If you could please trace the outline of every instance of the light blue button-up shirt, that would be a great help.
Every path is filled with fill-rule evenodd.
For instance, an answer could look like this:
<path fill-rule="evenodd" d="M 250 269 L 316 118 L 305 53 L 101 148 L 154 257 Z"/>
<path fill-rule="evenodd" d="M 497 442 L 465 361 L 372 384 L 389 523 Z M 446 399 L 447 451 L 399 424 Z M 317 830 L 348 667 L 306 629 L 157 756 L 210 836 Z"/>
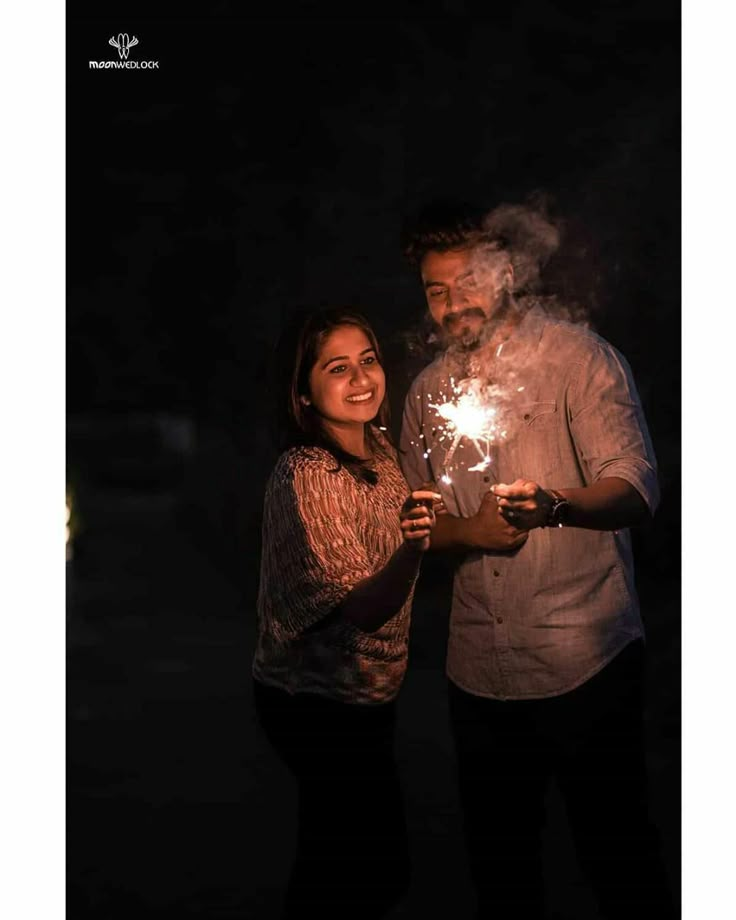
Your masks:
<path fill-rule="evenodd" d="M 550 318 L 538 306 L 529 311 L 500 352 L 486 361 L 481 377 L 500 386 L 504 436 L 492 442 L 487 469 L 468 472 L 482 456 L 466 437 L 456 446 L 449 483 L 442 482 L 452 438 L 444 435 L 435 406 L 449 393 L 457 371 L 448 355 L 440 356 L 415 379 L 406 398 L 399 460 L 412 490 L 428 480 L 435 481 L 450 514 L 469 518 L 478 511 L 482 497 L 493 483 L 529 479 L 546 488 L 564 489 L 587 486 L 605 477 L 619 477 L 634 485 L 653 513 L 659 500 L 654 452 L 630 368 L 624 357 L 603 339 L 585 328 Z M 469 551 L 455 572 L 447 662 L 448 677 L 467 692 L 500 699 L 540 698 L 562 694 L 585 682 L 643 631 L 635 585 L 630 533 L 627 529 L 611 532 L 566 527 L 533 529 L 523 547 L 512 553 Z"/>

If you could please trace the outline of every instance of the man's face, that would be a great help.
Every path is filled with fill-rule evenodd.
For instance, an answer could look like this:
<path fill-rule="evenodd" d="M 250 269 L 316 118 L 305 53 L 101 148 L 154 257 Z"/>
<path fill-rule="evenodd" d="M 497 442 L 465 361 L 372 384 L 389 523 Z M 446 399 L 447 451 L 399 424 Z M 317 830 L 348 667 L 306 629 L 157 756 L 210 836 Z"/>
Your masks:
<path fill-rule="evenodd" d="M 421 262 L 421 274 L 429 310 L 434 321 L 449 338 L 465 345 L 476 343 L 484 326 L 496 313 L 512 277 L 512 268 L 507 253 L 495 251 L 482 247 L 473 247 L 442 252 L 430 250 Z"/>

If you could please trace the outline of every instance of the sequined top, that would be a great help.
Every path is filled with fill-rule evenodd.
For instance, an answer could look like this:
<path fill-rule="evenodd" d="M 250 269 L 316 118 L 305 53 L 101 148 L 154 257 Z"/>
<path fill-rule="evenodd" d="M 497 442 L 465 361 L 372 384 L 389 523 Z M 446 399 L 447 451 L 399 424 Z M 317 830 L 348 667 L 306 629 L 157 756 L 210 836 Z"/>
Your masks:
<path fill-rule="evenodd" d="M 292 448 L 280 456 L 266 487 L 262 535 L 263 542 L 258 603 L 258 634 L 253 669 L 255 679 L 290 692 L 309 692 L 351 703 L 380 703 L 397 696 L 407 665 L 411 597 L 390 620 L 373 633 L 366 633 L 339 617 L 325 618 L 339 606 L 357 584 L 383 567 L 402 542 L 398 513 L 409 492 L 392 448 L 380 437 L 389 455 L 377 455 L 374 467 L 379 479 L 374 485 L 358 480 L 326 450 L 314 447 Z"/>

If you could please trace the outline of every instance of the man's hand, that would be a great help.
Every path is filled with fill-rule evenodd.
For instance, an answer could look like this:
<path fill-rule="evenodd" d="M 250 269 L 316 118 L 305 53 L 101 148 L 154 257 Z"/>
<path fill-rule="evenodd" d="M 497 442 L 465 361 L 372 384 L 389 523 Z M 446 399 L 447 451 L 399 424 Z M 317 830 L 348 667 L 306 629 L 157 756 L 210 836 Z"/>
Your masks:
<path fill-rule="evenodd" d="M 553 496 L 532 480 L 518 479 L 510 484 L 497 484 L 492 487 L 492 492 L 497 502 L 499 512 L 508 523 L 521 530 L 527 531 L 537 527 L 545 526 L 548 519 L 553 502 Z"/>
<path fill-rule="evenodd" d="M 508 551 L 518 548 L 527 540 L 528 536 L 526 529 L 509 521 L 503 516 L 495 495 L 490 491 L 483 496 L 479 510 L 470 521 L 472 526 L 473 540 L 474 545 L 480 549 L 496 551 Z"/>

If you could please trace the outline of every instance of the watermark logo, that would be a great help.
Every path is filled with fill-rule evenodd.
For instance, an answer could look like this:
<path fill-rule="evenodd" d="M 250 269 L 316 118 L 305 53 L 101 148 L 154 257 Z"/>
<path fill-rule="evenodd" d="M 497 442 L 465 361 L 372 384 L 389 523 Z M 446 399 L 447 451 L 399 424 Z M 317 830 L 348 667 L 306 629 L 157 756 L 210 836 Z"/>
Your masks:
<path fill-rule="evenodd" d="M 128 60 L 129 50 L 131 48 L 138 44 L 138 39 L 134 35 L 132 39 L 130 39 L 127 33 L 122 33 L 117 36 L 117 40 L 114 36 L 110 38 L 108 43 L 112 46 L 118 49 L 119 57 L 124 60 Z"/>
<path fill-rule="evenodd" d="M 108 44 L 117 49 L 119 60 L 111 60 L 89 61 L 89 69 L 159 69 L 159 61 L 141 61 L 129 59 L 130 50 L 139 44 L 139 39 L 135 36 L 130 37 L 127 33 L 120 33 L 109 38 Z"/>

